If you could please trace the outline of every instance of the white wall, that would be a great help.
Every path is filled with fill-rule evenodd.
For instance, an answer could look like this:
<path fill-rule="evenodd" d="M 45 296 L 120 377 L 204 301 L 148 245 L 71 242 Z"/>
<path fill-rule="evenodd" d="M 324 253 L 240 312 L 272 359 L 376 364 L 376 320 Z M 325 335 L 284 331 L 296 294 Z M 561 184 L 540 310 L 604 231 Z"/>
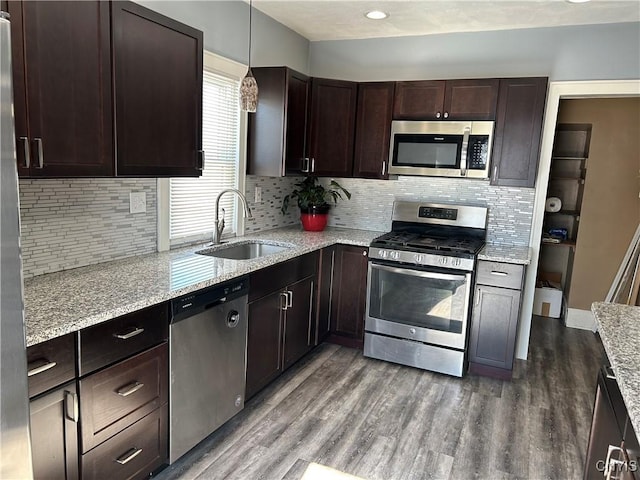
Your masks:
<path fill-rule="evenodd" d="M 531 76 L 547 76 L 555 80 L 631 79 L 640 77 L 640 23 L 613 24 L 484 32 L 443 34 L 422 36 L 356 40 L 312 42 L 310 48 L 310 74 L 314 76 L 355 80 L 434 79 Z"/>
<path fill-rule="evenodd" d="M 180 1 L 137 0 L 138 3 L 167 16 L 203 31 L 205 49 L 242 63 L 247 63 L 248 55 L 248 37 L 249 5 L 241 0 L 229 1 L 194 1 L 190 0 Z M 308 73 L 309 65 L 309 41 L 295 32 L 254 8 L 253 17 L 251 62 L 253 66 L 288 66 L 302 73 Z"/>

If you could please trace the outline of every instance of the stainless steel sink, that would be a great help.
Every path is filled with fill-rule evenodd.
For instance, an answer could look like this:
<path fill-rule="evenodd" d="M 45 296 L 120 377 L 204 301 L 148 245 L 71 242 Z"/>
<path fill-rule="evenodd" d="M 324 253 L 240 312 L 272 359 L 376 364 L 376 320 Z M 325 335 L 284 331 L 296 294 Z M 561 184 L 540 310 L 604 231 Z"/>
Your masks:
<path fill-rule="evenodd" d="M 201 250 L 194 253 L 198 254 L 228 259 L 241 260 L 246 260 L 258 258 L 269 255 L 279 253 L 291 248 L 291 246 L 259 242 L 245 242 L 243 243 L 236 243 L 224 246 Z"/>

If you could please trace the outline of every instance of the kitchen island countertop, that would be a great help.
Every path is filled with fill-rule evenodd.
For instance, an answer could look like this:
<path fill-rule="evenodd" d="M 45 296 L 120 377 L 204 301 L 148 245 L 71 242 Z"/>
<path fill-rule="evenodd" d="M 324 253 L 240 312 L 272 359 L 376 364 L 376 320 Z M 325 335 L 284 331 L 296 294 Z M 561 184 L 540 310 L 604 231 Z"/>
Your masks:
<path fill-rule="evenodd" d="M 26 280 L 24 286 L 26 337 L 27 347 L 156 304 L 196 291 L 307 253 L 335 244 L 344 244 L 368 246 L 372 240 L 383 232 L 336 228 L 329 228 L 323 232 L 304 232 L 299 225 L 267 231 L 235 238 L 228 243 L 240 243 L 253 240 L 280 244 L 291 247 L 282 252 L 250 260 L 232 260 L 196 254 L 198 250 L 212 248 L 203 245 L 144 255 L 39 276 Z"/>
<path fill-rule="evenodd" d="M 612 367 L 632 424 L 635 432 L 640 432 L 640 307 L 599 302 L 592 304 L 592 308 L 605 351 Z"/>

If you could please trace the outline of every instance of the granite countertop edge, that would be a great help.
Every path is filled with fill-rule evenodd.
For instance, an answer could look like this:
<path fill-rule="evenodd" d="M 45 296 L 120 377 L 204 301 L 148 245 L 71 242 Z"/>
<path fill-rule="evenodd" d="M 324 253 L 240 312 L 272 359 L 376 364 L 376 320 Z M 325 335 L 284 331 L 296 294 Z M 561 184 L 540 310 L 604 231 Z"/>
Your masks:
<path fill-rule="evenodd" d="M 601 302 L 597 302 L 592 305 L 592 310 L 604 348 L 613 370 L 625 404 L 627 408 L 630 420 L 636 434 L 640 433 L 640 307 Z"/>
<path fill-rule="evenodd" d="M 518 246 L 487 243 L 478 254 L 478 259 L 481 260 L 507 263 L 525 265 L 531 264 L 532 250 L 529 246 Z"/>
<path fill-rule="evenodd" d="M 264 256 L 256 259 L 239 261 L 200 255 L 194 252 L 216 248 L 207 243 L 164 252 L 159 252 L 32 277 L 24 282 L 26 345 L 30 346 L 89 327 L 120 316 L 212 286 L 335 244 L 344 244 L 367 247 L 373 239 L 385 232 L 337 228 L 329 228 L 322 232 L 304 232 L 300 226 L 281 228 L 233 238 L 226 243 L 266 242 L 291 247 L 283 252 Z M 179 279 L 180 269 L 184 269 L 186 278 L 181 284 Z"/>
<path fill-rule="evenodd" d="M 108 320 L 212 286 L 335 244 L 344 244 L 368 247 L 372 240 L 384 232 L 331 227 L 322 232 L 305 232 L 297 225 L 250 234 L 232 239 L 227 243 L 265 242 L 290 246 L 286 251 L 251 260 L 238 261 L 195 254 L 200 250 L 212 248 L 206 244 L 195 245 L 166 252 L 159 252 L 42 275 L 26 280 L 24 289 L 25 307 L 26 345 L 30 346 L 101 323 Z M 528 265 L 531 255 L 529 247 L 487 244 L 478 255 L 478 259 Z"/>

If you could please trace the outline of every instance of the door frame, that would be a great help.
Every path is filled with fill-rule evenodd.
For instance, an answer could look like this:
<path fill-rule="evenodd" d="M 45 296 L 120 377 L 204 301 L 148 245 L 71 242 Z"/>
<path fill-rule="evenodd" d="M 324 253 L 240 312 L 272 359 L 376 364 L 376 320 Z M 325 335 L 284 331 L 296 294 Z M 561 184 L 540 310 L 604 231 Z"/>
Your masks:
<path fill-rule="evenodd" d="M 527 270 L 525 282 L 516 348 L 516 358 L 527 360 L 533 308 L 533 301 L 540 250 L 540 241 L 542 233 L 543 217 L 551 163 L 551 157 L 560 100 L 567 99 L 633 97 L 640 96 L 640 78 L 629 80 L 573 81 L 550 82 L 543 127 L 540 157 L 536 181 L 532 225 L 529 244 L 531 251 L 531 262 Z"/>

